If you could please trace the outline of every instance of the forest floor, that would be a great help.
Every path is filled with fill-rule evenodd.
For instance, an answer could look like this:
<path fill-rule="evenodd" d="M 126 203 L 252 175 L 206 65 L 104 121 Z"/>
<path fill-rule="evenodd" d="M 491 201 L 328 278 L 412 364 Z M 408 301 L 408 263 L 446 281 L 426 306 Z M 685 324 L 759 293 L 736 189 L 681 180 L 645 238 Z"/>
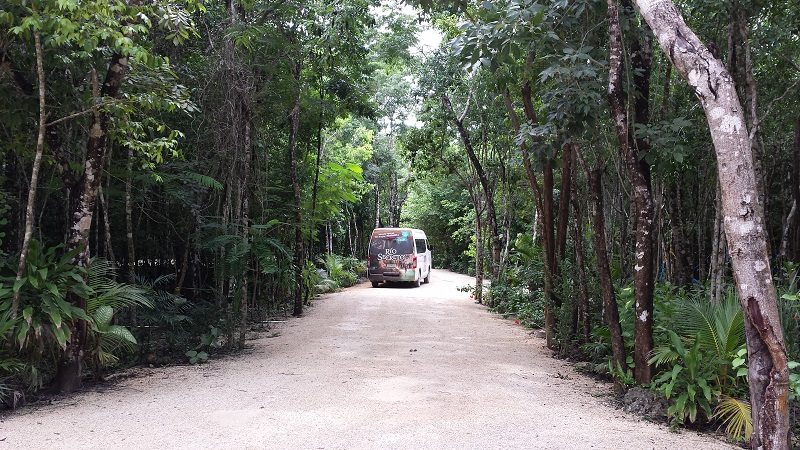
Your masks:
<path fill-rule="evenodd" d="M 456 288 L 473 282 L 471 278 L 437 269 L 430 283 L 419 288 L 383 287 L 375 289 L 365 284 L 323 297 L 301 318 L 280 324 L 275 333 L 261 333 L 246 354 L 211 361 L 205 365 L 142 369 L 137 376 L 45 405 L 26 407 L 0 421 L 0 448 L 298 448 L 321 449 L 388 448 L 406 449 L 441 448 L 632 449 L 729 449 L 733 447 L 712 437 L 687 431 L 671 432 L 665 427 L 626 414 L 612 406 L 611 385 L 594 380 L 574 371 L 568 363 L 552 358 L 542 339 L 534 337 L 524 328 L 489 312 Z"/>

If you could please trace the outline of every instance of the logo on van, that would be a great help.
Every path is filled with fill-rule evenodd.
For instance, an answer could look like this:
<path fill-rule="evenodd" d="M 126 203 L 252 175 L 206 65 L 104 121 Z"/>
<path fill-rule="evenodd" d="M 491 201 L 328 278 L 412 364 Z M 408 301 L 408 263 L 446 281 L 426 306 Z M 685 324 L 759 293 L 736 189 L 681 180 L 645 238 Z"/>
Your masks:
<path fill-rule="evenodd" d="M 405 255 L 397 255 L 397 249 L 393 248 L 388 248 L 384 250 L 384 254 L 378 254 L 376 258 L 380 261 L 384 260 L 393 261 L 399 261 L 403 259 Z"/>

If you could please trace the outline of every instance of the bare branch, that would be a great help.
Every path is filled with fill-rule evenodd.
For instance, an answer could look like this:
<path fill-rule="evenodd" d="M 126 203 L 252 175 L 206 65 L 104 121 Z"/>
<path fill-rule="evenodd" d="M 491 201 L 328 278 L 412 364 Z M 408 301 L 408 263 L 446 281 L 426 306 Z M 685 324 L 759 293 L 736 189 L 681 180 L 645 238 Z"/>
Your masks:
<path fill-rule="evenodd" d="M 750 131 L 749 138 L 752 142 L 755 138 L 755 136 L 764 120 L 768 117 L 771 111 L 775 104 L 781 101 L 795 89 L 800 83 L 800 78 L 797 78 L 792 85 L 790 85 L 782 95 L 772 100 L 767 107 L 764 114 L 760 117 L 756 118 L 752 128 Z"/>
<path fill-rule="evenodd" d="M 97 109 L 108 105 L 121 102 L 115 99 L 109 99 L 111 100 L 104 101 L 97 104 L 88 109 L 68 115 L 47 123 L 47 127 L 49 127 L 60 123 L 65 122 L 70 120 L 93 112 Z"/>

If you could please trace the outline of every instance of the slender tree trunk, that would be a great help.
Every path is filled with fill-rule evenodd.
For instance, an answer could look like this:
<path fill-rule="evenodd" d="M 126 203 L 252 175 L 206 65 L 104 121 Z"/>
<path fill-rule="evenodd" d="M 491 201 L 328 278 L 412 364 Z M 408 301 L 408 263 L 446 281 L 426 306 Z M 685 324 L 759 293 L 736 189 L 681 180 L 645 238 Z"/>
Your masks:
<path fill-rule="evenodd" d="M 795 125 L 793 152 L 793 166 L 790 179 L 790 189 L 793 200 L 792 210 L 795 214 L 790 213 L 786 221 L 781 248 L 781 256 L 790 258 L 793 262 L 800 262 L 800 118 L 797 118 Z"/>
<path fill-rule="evenodd" d="M 608 0 L 609 32 L 609 75 L 608 98 L 611 108 L 612 118 L 633 189 L 633 205 L 635 222 L 634 283 L 635 300 L 634 353 L 634 376 L 638 384 L 650 383 L 652 375 L 648 361 L 653 347 L 652 325 L 653 317 L 653 226 L 654 212 L 649 165 L 641 158 L 647 147 L 645 140 L 635 139 L 630 125 L 626 96 L 623 86 L 625 64 L 622 41 L 623 35 L 616 0 Z M 625 18 L 635 36 L 629 39 L 635 91 L 635 123 L 647 124 L 649 120 L 649 81 L 651 66 L 651 51 L 649 38 L 645 37 L 644 46 L 640 44 L 638 27 L 634 26 L 630 1 L 623 0 Z"/>
<path fill-rule="evenodd" d="M 25 229 L 21 246 L 15 284 L 21 281 L 25 271 L 29 246 L 32 238 L 36 198 L 39 174 L 43 153 L 47 119 L 45 98 L 46 92 L 45 88 L 46 84 L 43 62 L 43 53 L 40 32 L 34 30 L 34 40 L 36 59 L 36 67 L 38 82 L 39 119 L 35 155 L 32 169 L 30 185 L 27 199 L 25 217 Z M 12 319 L 16 319 L 19 307 L 20 290 L 15 290 L 12 296 L 11 315 Z"/>
<path fill-rule="evenodd" d="M 354 246 L 352 228 L 351 216 L 351 212 L 349 206 L 345 203 L 345 220 L 347 224 L 348 247 L 350 251 L 350 256 L 356 259 L 356 252 Z"/>
<path fill-rule="evenodd" d="M 540 188 L 535 172 L 534 172 L 526 142 L 523 142 L 520 146 L 523 158 L 523 163 L 528 181 L 534 194 L 537 210 L 541 219 L 542 233 L 542 243 L 545 255 L 544 264 L 545 330 L 548 348 L 555 349 L 557 345 L 555 338 L 556 317 L 553 309 L 559 305 L 557 297 L 554 292 L 554 278 L 557 271 L 553 216 L 553 183 L 552 160 L 545 156 L 543 163 L 543 184 Z M 526 82 L 521 89 L 523 108 L 527 122 L 533 125 L 537 124 L 538 120 L 532 99 L 532 92 L 530 83 Z M 505 90 L 503 94 L 505 105 L 514 130 L 518 134 L 521 128 L 519 119 L 513 106 L 509 91 Z"/>
<path fill-rule="evenodd" d="M 443 102 L 446 110 L 452 114 L 458 131 L 463 143 L 469 159 L 478 177 L 485 197 L 487 218 L 490 234 L 491 232 L 490 240 L 492 251 L 492 277 L 495 281 L 499 275 L 499 262 L 502 249 L 492 188 L 490 185 L 488 177 L 481 164 L 473 148 L 470 136 L 463 123 L 469 108 L 470 99 L 468 99 L 464 112 L 460 116 L 456 116 L 449 98 L 443 95 Z"/>
<path fill-rule="evenodd" d="M 572 168 L 574 157 L 573 149 L 576 144 L 571 142 L 564 146 L 562 157 L 561 186 L 560 186 L 558 211 L 557 215 L 556 248 L 557 258 L 562 261 L 565 257 L 567 236 L 569 221 L 569 213 L 571 196 L 572 178 Z"/>
<path fill-rule="evenodd" d="M 793 200 L 790 210 L 784 222 L 784 224 L 781 241 L 780 251 L 779 255 L 781 259 L 786 260 L 789 251 L 789 241 L 792 230 L 797 219 L 798 208 L 798 204 L 797 200 Z"/>
<path fill-rule="evenodd" d="M 319 115 L 319 121 L 317 129 L 317 135 L 315 169 L 312 190 L 312 202 L 311 219 L 315 222 L 314 229 L 318 229 L 316 213 L 319 181 L 323 149 L 323 112 L 321 107 Z M 313 239 L 309 246 L 310 257 L 313 261 L 315 255 L 314 251 L 316 246 L 314 245 Z M 321 104 L 324 101 L 323 90 L 320 89 L 319 99 Z"/>
<path fill-rule="evenodd" d="M 184 247 L 184 251 L 182 259 L 180 274 L 176 283 L 174 291 L 175 295 L 180 295 L 185 281 L 189 266 L 190 251 L 191 243 L 189 236 L 187 236 Z"/>
<path fill-rule="evenodd" d="M 241 195 L 240 199 L 241 203 L 241 207 L 240 224 L 242 228 L 242 240 L 249 245 L 250 231 L 250 176 L 252 169 L 252 114 L 248 105 L 243 105 L 242 110 L 244 128 L 243 133 L 244 159 L 242 163 Z M 248 328 L 248 319 L 249 307 L 248 302 L 250 261 L 248 260 L 244 267 L 241 279 L 240 324 L 241 325 L 238 341 L 239 348 L 243 348 L 245 344 L 246 332 Z M 189 245 L 189 241 L 187 240 L 187 249 Z M 242 99 L 243 103 L 248 99 Z"/>
<path fill-rule="evenodd" d="M 716 183 L 715 214 L 712 241 L 712 246 L 710 274 L 711 287 L 710 292 L 710 301 L 713 303 L 719 303 L 723 295 L 723 285 L 726 262 L 727 243 L 724 230 L 722 204 L 722 198 L 720 184 Z"/>
<path fill-rule="evenodd" d="M 577 267 L 577 271 L 578 301 L 575 309 L 577 313 L 574 319 L 573 335 L 576 335 L 579 327 L 581 327 L 582 334 L 580 342 L 584 343 L 589 342 L 591 329 L 589 309 L 589 298 L 587 282 L 586 262 L 583 247 L 583 212 L 576 191 L 572 201 L 575 217 L 573 240 L 575 249 L 575 263 Z"/>
<path fill-rule="evenodd" d="M 390 227 L 399 227 L 399 205 L 398 180 L 396 171 L 393 170 L 390 176 L 389 206 L 390 222 Z"/>
<path fill-rule="evenodd" d="M 789 449 L 788 378 L 787 358 L 777 306 L 777 297 L 771 274 L 763 209 L 759 199 L 751 145 L 742 108 L 732 79 L 722 62 L 715 58 L 687 25 L 671 0 L 637 0 L 643 17 L 651 26 L 662 47 L 680 74 L 695 92 L 705 110 L 716 153 L 722 197 L 725 228 L 737 292 L 745 314 L 745 325 L 748 354 L 748 370 L 753 418 L 753 433 L 750 443 L 751 449 L 774 450 Z"/>
<path fill-rule="evenodd" d="M 605 322 L 610 332 L 613 362 L 614 366 L 620 370 L 624 371 L 628 369 L 625 349 L 619 317 L 619 310 L 615 294 L 610 268 L 606 242 L 605 220 L 604 215 L 602 178 L 603 168 L 596 168 L 586 172 L 588 176 L 591 202 L 591 219 L 593 230 L 593 245 L 602 295 Z M 622 386 L 618 384 L 618 388 Z"/>
<path fill-rule="evenodd" d="M 673 283 L 678 286 L 687 286 L 691 281 L 691 274 L 686 239 L 683 228 L 682 213 L 683 213 L 682 194 L 679 175 L 678 181 L 672 182 L 668 182 L 668 190 L 669 194 L 665 200 L 669 214 L 671 238 L 670 246 L 672 250 L 673 257 L 672 274 L 671 278 Z"/>
<path fill-rule="evenodd" d="M 314 178 L 312 190 L 312 216 L 316 211 L 316 207 L 318 192 L 319 179 L 323 149 L 323 116 L 321 111 L 320 113 L 319 122 L 317 132 L 317 140 Z M 320 101 L 323 101 L 323 97 L 320 93 Z"/>
<path fill-rule="evenodd" d="M 299 129 L 300 105 L 300 88 L 299 84 L 300 74 L 300 70 L 299 63 L 295 63 L 293 70 L 293 76 L 298 85 L 297 87 L 298 91 L 294 106 L 289 115 L 289 124 L 290 128 L 289 139 L 290 176 L 293 190 L 294 204 L 295 235 L 294 250 L 294 258 L 293 258 L 295 282 L 294 291 L 294 303 L 293 316 L 301 316 L 303 312 L 303 299 L 302 295 L 303 287 L 303 262 L 304 254 L 302 228 L 301 195 L 298 173 L 297 141 Z"/>
<path fill-rule="evenodd" d="M 552 163 L 551 158 L 546 158 L 543 162 L 543 212 L 542 216 L 543 230 L 542 236 L 545 255 L 544 262 L 545 269 L 544 278 L 545 305 L 544 316 L 547 345 L 549 349 L 556 349 L 557 345 L 555 336 L 557 320 L 556 316 L 558 309 L 561 305 L 558 297 L 555 293 L 555 282 L 559 269 L 557 263 L 555 241 L 553 196 L 554 182 Z"/>
<path fill-rule="evenodd" d="M 127 161 L 127 175 L 125 189 L 125 214 L 126 230 L 127 252 L 127 265 L 128 279 L 129 283 L 133 283 L 136 276 L 136 266 L 135 249 L 133 233 L 133 221 L 132 212 L 133 208 L 132 193 L 133 161 L 134 157 L 132 148 L 128 148 Z"/>
<path fill-rule="evenodd" d="M 527 180 L 533 194 L 537 209 L 537 214 L 539 214 L 544 210 L 541 189 L 535 172 L 533 169 L 529 151 L 526 142 L 522 142 L 520 148 L 523 159 L 523 164 L 525 171 Z M 504 89 L 503 94 L 504 102 L 515 134 L 519 134 L 521 126 L 519 118 L 514 108 L 508 89 Z M 536 125 L 536 115 L 532 104 L 530 83 L 526 83 L 522 90 L 523 100 L 527 120 Z"/>
<path fill-rule="evenodd" d="M 102 183 L 98 186 L 98 196 L 103 214 L 104 236 L 104 244 L 108 260 L 114 263 L 116 260 L 113 250 L 109 214 L 109 205 L 103 190 Z"/>
<path fill-rule="evenodd" d="M 476 252 L 475 257 L 475 268 L 476 272 L 475 277 L 475 301 L 480 304 L 483 304 L 483 273 L 484 269 L 483 265 L 482 236 L 482 230 L 483 226 L 481 218 L 482 214 L 481 207 L 479 204 L 474 202 L 475 212 L 476 216 L 475 223 Z"/>
<path fill-rule="evenodd" d="M 381 226 L 380 211 L 380 194 L 379 185 L 377 181 L 376 182 L 374 189 L 375 213 L 375 228 L 379 228 Z"/>

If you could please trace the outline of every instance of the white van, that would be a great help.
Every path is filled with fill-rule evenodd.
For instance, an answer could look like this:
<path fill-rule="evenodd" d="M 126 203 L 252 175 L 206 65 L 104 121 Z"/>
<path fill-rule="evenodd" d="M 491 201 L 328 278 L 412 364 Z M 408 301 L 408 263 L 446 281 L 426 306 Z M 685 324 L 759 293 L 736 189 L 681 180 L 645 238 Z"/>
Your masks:
<path fill-rule="evenodd" d="M 425 234 L 422 230 L 406 228 L 376 228 L 371 234 L 368 253 L 368 277 L 374 287 L 378 287 L 381 282 L 411 282 L 416 286 L 429 282 L 432 265 L 432 257 L 430 248 Z"/>

